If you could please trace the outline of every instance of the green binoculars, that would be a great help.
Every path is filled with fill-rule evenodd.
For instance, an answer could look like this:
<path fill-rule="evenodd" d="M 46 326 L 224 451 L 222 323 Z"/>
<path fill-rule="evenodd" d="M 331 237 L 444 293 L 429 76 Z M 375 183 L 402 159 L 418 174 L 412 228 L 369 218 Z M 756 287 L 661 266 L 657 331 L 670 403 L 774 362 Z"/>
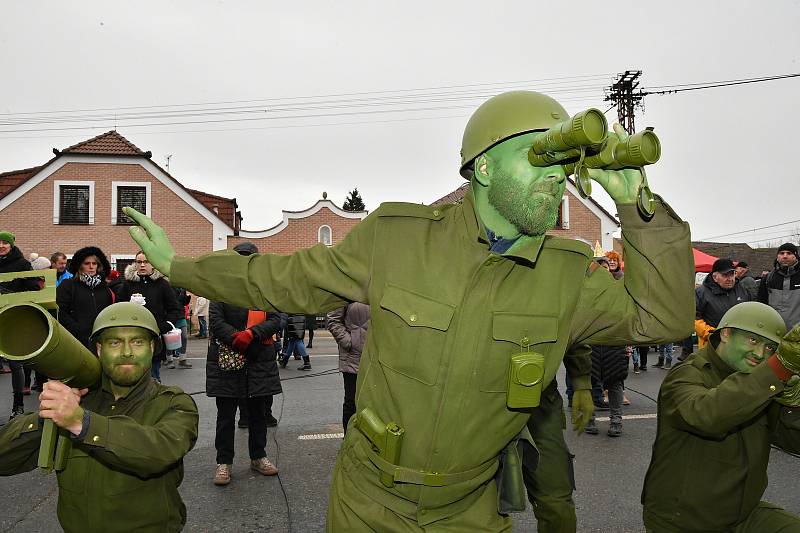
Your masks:
<path fill-rule="evenodd" d="M 593 108 L 581 112 L 566 120 L 555 125 L 535 138 L 528 154 L 529 163 L 540 167 L 558 164 L 568 165 L 567 172 L 572 173 L 575 163 L 583 156 L 582 165 L 591 168 L 614 170 L 629 168 L 640 168 L 658 161 L 661 154 L 661 146 L 657 135 L 651 130 L 645 130 L 622 140 L 615 134 L 607 132 L 608 126 L 606 118 L 599 110 Z"/>

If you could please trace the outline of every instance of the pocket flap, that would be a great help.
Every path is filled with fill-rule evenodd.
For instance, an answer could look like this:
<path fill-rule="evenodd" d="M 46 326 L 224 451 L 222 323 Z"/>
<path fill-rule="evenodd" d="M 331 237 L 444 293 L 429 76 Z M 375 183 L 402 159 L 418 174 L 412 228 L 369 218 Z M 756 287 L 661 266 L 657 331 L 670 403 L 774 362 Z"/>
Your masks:
<path fill-rule="evenodd" d="M 558 319 L 554 316 L 531 315 L 517 314 L 505 312 L 494 312 L 493 317 L 493 339 L 511 342 L 522 346 L 548 342 L 553 342 L 557 341 L 558 325 Z"/>
<path fill-rule="evenodd" d="M 448 329 L 455 310 L 455 306 L 437 301 L 425 296 L 394 286 L 388 285 L 381 299 L 380 306 L 398 316 L 412 327 L 422 326 L 444 331 Z"/>

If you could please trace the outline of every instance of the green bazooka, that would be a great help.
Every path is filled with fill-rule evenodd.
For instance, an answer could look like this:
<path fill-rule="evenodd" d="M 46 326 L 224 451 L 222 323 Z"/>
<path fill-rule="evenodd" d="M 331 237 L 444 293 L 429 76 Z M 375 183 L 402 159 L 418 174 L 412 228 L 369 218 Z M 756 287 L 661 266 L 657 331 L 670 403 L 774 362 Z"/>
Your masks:
<path fill-rule="evenodd" d="M 511 519 L 498 513 L 498 490 L 493 480 L 501 451 L 520 436 L 532 411 L 507 407 L 511 357 L 519 353 L 537 353 L 543 356 L 541 387 L 551 384 L 567 347 L 572 344 L 653 344 L 686 337 L 692 329 L 693 271 L 688 226 L 657 196 L 651 219 L 640 214 L 636 199 L 644 180 L 639 170 L 593 170 L 592 176 L 616 202 L 626 247 L 626 277 L 617 283 L 604 269 L 588 270 L 593 255 L 585 243 L 543 235 L 552 228 L 567 181 L 563 166 L 536 167 L 527 160 L 531 146 L 541 133 L 570 117 L 555 100 L 534 92 L 515 92 L 491 98 L 476 111 L 465 130 L 461 172 L 472 183 L 462 205 L 441 206 L 383 203 L 334 247 L 317 246 L 286 256 L 267 254 L 245 257 L 223 251 L 194 259 L 177 257 L 163 230 L 134 209 L 124 209 L 138 224 L 130 233 L 156 268 L 169 275 L 173 284 L 243 307 L 299 313 L 328 311 L 355 300 L 372 305 L 372 320 L 358 376 L 357 410 L 369 409 L 378 428 L 392 424 L 403 430 L 399 458 L 390 462 L 363 431 L 352 424 L 338 454 L 329 501 L 327 531 L 373 530 L 418 531 L 425 527 L 464 531 L 510 531 Z M 579 393 L 573 401 L 589 398 L 586 412 L 591 413 L 591 395 Z M 589 389 L 588 375 L 575 388 Z M 518 382 L 536 382 L 523 376 Z"/>

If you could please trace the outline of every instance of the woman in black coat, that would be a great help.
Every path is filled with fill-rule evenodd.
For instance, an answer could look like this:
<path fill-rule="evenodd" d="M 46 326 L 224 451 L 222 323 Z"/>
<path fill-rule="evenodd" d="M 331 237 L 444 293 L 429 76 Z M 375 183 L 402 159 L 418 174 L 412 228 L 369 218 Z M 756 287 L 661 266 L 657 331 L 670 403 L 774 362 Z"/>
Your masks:
<path fill-rule="evenodd" d="M 206 394 L 216 398 L 217 414 L 215 446 L 217 451 L 217 467 L 214 480 L 215 484 L 226 485 L 230 480 L 230 468 L 234 455 L 235 413 L 241 399 L 247 406 L 249 428 L 248 445 L 252 469 L 266 475 L 276 475 L 277 470 L 266 457 L 267 415 L 271 410 L 272 396 L 282 392 L 272 336 L 280 330 L 280 318 L 278 314 L 253 311 L 219 302 L 211 302 L 209 310 L 211 339 L 209 345 L 206 369 Z M 245 367 L 239 370 L 221 370 L 218 363 L 219 355 L 218 341 L 245 354 Z"/>
<path fill-rule="evenodd" d="M 90 349 L 94 354 L 94 348 L 89 345 L 89 339 L 95 319 L 102 310 L 114 303 L 115 297 L 105 280 L 110 270 L 110 264 L 102 250 L 96 247 L 84 247 L 75 252 L 68 268 L 74 277 L 65 280 L 58 286 L 56 296 L 59 309 L 58 320 L 73 336 Z"/>

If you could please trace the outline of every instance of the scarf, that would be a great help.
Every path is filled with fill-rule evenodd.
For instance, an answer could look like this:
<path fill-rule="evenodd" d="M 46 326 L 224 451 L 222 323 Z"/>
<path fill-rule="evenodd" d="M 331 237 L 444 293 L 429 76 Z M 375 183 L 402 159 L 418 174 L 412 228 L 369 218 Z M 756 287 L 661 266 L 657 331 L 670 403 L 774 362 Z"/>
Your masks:
<path fill-rule="evenodd" d="M 100 275 L 96 275 L 92 276 L 85 273 L 81 273 L 79 277 L 80 281 L 86 285 L 90 288 L 94 289 L 102 282 L 102 278 Z"/>

